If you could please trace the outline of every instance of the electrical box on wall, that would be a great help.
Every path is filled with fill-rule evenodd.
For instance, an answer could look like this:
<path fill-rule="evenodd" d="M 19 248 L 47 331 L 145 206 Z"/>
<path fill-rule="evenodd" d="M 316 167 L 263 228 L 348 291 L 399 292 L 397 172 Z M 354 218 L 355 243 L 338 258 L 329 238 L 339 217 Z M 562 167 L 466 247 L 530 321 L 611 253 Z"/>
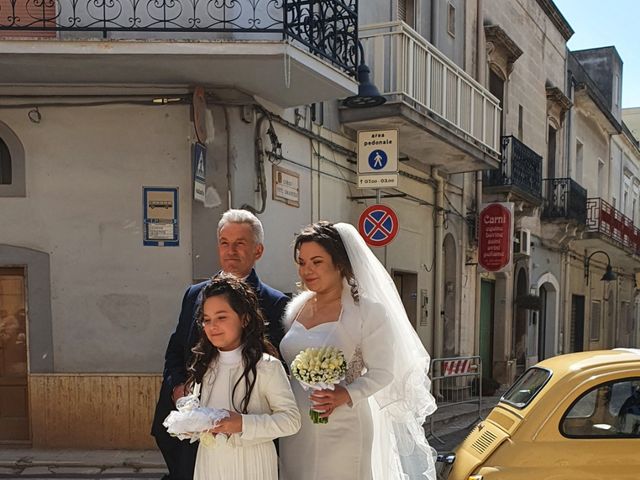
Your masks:
<path fill-rule="evenodd" d="M 513 249 L 514 254 L 518 254 L 523 255 L 530 256 L 531 252 L 531 234 L 530 230 L 526 229 L 515 230 Z"/>
<path fill-rule="evenodd" d="M 429 302 L 428 291 L 424 289 L 421 290 L 420 313 L 420 326 L 428 326 L 428 314 Z"/>

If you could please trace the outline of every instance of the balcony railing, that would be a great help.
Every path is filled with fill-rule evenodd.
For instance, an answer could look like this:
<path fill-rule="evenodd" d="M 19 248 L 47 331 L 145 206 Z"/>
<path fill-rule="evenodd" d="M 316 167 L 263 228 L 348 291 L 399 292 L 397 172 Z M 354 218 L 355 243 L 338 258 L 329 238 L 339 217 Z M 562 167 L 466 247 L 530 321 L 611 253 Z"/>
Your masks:
<path fill-rule="evenodd" d="M 99 32 L 104 39 L 112 32 L 129 32 L 125 38 L 149 39 L 152 32 L 161 32 L 173 34 L 162 38 L 179 39 L 189 35 L 198 39 L 232 40 L 263 39 L 265 34 L 274 34 L 276 38 L 291 39 L 305 46 L 309 51 L 355 76 L 358 32 L 358 0 L 91 0 L 0 0 L 0 37 L 24 36 L 29 33 L 38 36 L 50 36 L 58 32 Z"/>
<path fill-rule="evenodd" d="M 513 136 L 502 137 L 502 158 L 501 165 L 498 169 L 485 171 L 483 182 L 484 187 L 503 187 L 516 189 L 535 202 L 541 200 L 542 190 L 542 157 Z"/>
<path fill-rule="evenodd" d="M 571 178 L 550 178 L 544 180 L 544 201 L 543 218 L 557 218 L 574 220 L 581 224 L 585 224 L 587 216 L 587 190 Z"/>
<path fill-rule="evenodd" d="M 397 96 L 415 108 L 443 120 L 455 131 L 481 144 L 495 153 L 499 153 L 498 129 L 500 118 L 500 110 L 498 100 L 487 90 L 420 35 L 403 22 L 390 22 L 360 27 L 360 35 L 367 57 L 367 62 L 375 75 L 374 82 L 385 96 Z"/>
<path fill-rule="evenodd" d="M 630 249 L 636 254 L 640 254 L 640 229 L 634 226 L 633 220 L 623 214 L 601 198 L 589 198 L 587 201 L 587 232 L 593 232 L 601 234 L 605 236 L 624 247 Z"/>

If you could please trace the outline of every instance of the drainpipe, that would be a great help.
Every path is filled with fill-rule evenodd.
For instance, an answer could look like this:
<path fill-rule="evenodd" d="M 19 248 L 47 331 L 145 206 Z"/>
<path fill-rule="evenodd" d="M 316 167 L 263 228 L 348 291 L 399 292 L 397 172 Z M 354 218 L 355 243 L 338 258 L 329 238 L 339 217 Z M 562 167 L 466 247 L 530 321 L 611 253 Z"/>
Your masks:
<path fill-rule="evenodd" d="M 572 296 L 571 281 L 571 252 L 568 243 L 562 252 L 562 271 L 561 276 L 564 280 L 564 284 L 558 322 L 559 336 L 557 348 L 559 355 L 569 351 L 568 339 L 566 333 L 570 328 L 570 321 Z M 572 162 L 572 151 L 574 140 L 573 136 L 574 120 L 574 109 L 573 104 L 575 97 L 575 88 L 572 74 L 568 71 L 567 58 L 565 58 L 565 70 L 567 73 L 566 81 L 568 86 L 569 99 L 573 105 L 566 114 L 565 170 L 568 178 L 572 178 L 573 173 Z"/>
<path fill-rule="evenodd" d="M 431 172 L 431 177 L 436 181 L 436 212 L 434 230 L 434 253 L 435 257 L 434 272 L 434 344 L 435 358 L 442 358 L 444 334 L 443 323 L 444 313 L 442 300 L 444 279 L 443 264 L 443 248 L 444 226 L 444 195 L 445 181 L 436 168 L 432 167 Z"/>
<path fill-rule="evenodd" d="M 482 31 L 483 33 L 483 25 L 484 21 L 483 16 L 483 0 L 477 0 L 477 14 L 476 37 L 476 80 L 483 85 L 484 63 L 484 55 L 481 53 L 484 51 L 483 38 Z"/>
<path fill-rule="evenodd" d="M 222 106 L 223 110 L 225 122 L 226 148 L 226 166 L 227 170 L 226 174 L 228 191 L 228 208 L 231 209 L 233 208 L 233 173 L 231 161 L 231 137 L 228 108 L 226 106 Z"/>
<path fill-rule="evenodd" d="M 474 318 L 475 324 L 474 347 L 476 356 L 480 354 L 480 333 L 481 299 L 482 293 L 481 289 L 482 285 L 482 280 L 478 264 L 476 261 L 476 274 L 475 303 L 475 314 Z M 476 216 L 478 219 L 482 203 L 482 172 L 476 172 L 475 184 L 476 206 Z M 477 254 L 479 255 L 479 245 Z"/>
<path fill-rule="evenodd" d="M 439 25 L 440 27 L 439 18 L 439 13 L 440 9 L 439 6 L 441 2 L 439 1 L 431 1 L 431 44 L 437 48 L 438 48 Z"/>
<path fill-rule="evenodd" d="M 476 80 L 483 85 L 484 71 L 484 66 L 483 25 L 484 21 L 483 16 L 483 0 L 477 0 L 477 5 L 476 46 Z M 474 327 L 474 355 L 480 355 L 480 332 L 481 292 L 481 276 L 478 267 L 476 263 L 475 286 L 475 304 Z M 476 214 L 479 215 L 480 210 L 482 203 L 482 172 L 479 171 L 475 173 L 475 192 Z M 503 132 L 499 132 L 501 136 Z"/>

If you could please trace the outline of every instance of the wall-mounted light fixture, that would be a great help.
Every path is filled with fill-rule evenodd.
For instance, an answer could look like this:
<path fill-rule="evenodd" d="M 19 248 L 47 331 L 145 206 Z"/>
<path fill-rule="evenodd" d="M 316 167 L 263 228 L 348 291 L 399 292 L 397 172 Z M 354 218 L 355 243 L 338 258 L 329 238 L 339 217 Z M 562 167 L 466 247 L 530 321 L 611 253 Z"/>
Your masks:
<path fill-rule="evenodd" d="M 342 106 L 350 108 L 366 108 L 380 106 L 386 102 L 386 98 L 382 96 L 376 86 L 370 81 L 370 69 L 364 62 L 364 50 L 361 42 L 358 39 L 357 44 L 359 55 L 359 64 L 357 68 L 358 91 L 357 95 L 346 98 L 342 101 Z"/>
<path fill-rule="evenodd" d="M 606 252 L 602 250 L 599 250 L 594 252 L 589 255 L 585 255 L 584 264 L 584 273 L 585 283 L 589 285 L 589 276 L 590 262 L 592 257 L 596 254 L 601 253 L 605 255 L 607 259 L 607 264 L 605 272 L 602 277 L 601 281 L 609 282 L 617 279 L 617 274 L 613 271 L 610 258 Z"/>

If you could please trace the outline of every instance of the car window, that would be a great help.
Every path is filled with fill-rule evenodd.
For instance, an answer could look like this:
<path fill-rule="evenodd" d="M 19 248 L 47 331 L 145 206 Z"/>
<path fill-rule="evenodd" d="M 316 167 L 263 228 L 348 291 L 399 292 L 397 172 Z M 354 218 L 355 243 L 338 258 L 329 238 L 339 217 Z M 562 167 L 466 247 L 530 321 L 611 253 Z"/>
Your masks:
<path fill-rule="evenodd" d="M 500 400 L 518 408 L 523 408 L 529 404 L 551 377 L 551 371 L 535 367 L 526 371 L 513 385 Z"/>
<path fill-rule="evenodd" d="M 585 392 L 572 404 L 563 417 L 560 427 L 562 434 L 569 437 L 580 438 L 606 437 L 610 438 L 631 437 L 640 437 L 640 378 L 630 378 L 601 384 Z"/>

